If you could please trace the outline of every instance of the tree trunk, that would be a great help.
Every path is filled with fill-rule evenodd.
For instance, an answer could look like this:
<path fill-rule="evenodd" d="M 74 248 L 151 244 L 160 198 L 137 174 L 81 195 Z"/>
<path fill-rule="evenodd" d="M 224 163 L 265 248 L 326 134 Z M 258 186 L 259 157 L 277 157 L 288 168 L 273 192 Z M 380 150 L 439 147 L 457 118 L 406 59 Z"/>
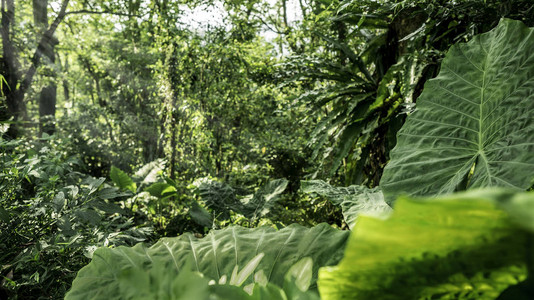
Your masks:
<path fill-rule="evenodd" d="M 65 77 L 62 81 L 63 92 L 63 96 L 65 104 L 69 102 L 70 100 L 70 96 L 69 83 L 68 81 Z M 69 69 L 69 64 L 68 59 L 66 56 L 64 64 L 62 67 L 62 72 L 64 73 L 68 73 Z M 65 115 L 69 116 L 69 111 L 66 105 L 65 106 Z M 73 109 L 74 107 L 73 102 L 70 108 Z M 61 61 L 59 64 L 61 65 Z"/>
<path fill-rule="evenodd" d="M 50 81 L 49 85 L 42 88 L 39 98 L 39 133 L 53 134 L 55 131 L 55 119 L 57 96 L 57 86 L 53 78 L 55 74 L 51 71 L 44 76 L 49 77 Z M 33 14 L 35 27 L 38 28 L 40 35 L 44 35 L 48 27 L 48 17 L 47 12 L 48 0 L 33 0 Z M 44 46 L 44 50 L 42 54 L 44 58 L 45 63 L 51 66 L 55 65 L 55 47 L 58 42 L 55 38 L 50 38 Z M 54 68 L 49 69 L 53 70 Z"/>
<path fill-rule="evenodd" d="M 3 85 L 3 92 L 8 110 L 9 115 L 5 121 L 10 118 L 15 122 L 22 118 L 25 114 L 26 109 L 21 96 L 14 87 L 16 87 L 20 79 L 20 66 L 16 55 L 16 51 L 11 39 L 11 34 L 12 24 L 15 19 L 15 8 L 13 0 L 1 0 L 1 21 L 0 34 L 2 38 L 2 67 L 1 72 L 6 81 L 7 84 Z M 19 134 L 18 126 L 11 125 L 5 135 L 6 138 L 16 138 Z"/>
<path fill-rule="evenodd" d="M 55 132 L 55 124 L 56 102 L 57 88 L 55 83 L 52 83 L 47 86 L 42 88 L 41 93 L 39 97 L 39 123 L 40 133 L 46 133 L 50 135 Z"/>
<path fill-rule="evenodd" d="M 1 71 L 7 82 L 3 89 L 9 113 L 13 122 L 5 135 L 7 138 L 17 138 L 21 133 L 19 121 L 22 119 L 27 121 L 26 105 L 24 101 L 24 96 L 31 85 L 37 69 L 41 63 L 41 59 L 47 51 L 50 52 L 50 45 L 57 43 L 53 36 L 58 26 L 66 16 L 66 9 L 70 0 L 62 0 L 61 7 L 59 13 L 50 26 L 47 25 L 40 38 L 37 47 L 32 56 L 29 68 L 25 71 L 22 70 L 16 51 L 16 48 L 12 41 L 12 29 L 15 18 L 15 9 L 14 0 L 1 0 L 1 20 L 0 35 L 2 39 L 2 54 L 0 64 L 3 67 Z M 39 18 L 43 12 L 43 10 L 37 12 Z"/>

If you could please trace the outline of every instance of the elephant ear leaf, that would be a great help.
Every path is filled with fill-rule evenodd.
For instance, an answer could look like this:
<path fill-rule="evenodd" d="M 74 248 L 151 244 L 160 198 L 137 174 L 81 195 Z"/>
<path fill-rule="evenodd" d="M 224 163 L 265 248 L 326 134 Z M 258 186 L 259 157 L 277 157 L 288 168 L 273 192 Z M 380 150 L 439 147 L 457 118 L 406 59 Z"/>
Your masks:
<path fill-rule="evenodd" d="M 187 269 L 201 273 L 209 280 L 223 284 L 230 278 L 230 284 L 254 288 L 257 284 L 261 285 L 272 284 L 280 287 L 286 283 L 288 271 L 295 279 L 297 288 L 309 287 L 312 292 L 316 289 L 316 280 L 319 267 L 336 264 L 341 260 L 345 243 L 348 237 L 348 232 L 335 229 L 324 223 L 312 228 L 308 228 L 294 224 L 279 231 L 269 227 L 262 227 L 251 229 L 233 226 L 220 230 L 213 230 L 206 237 L 199 239 L 188 233 L 176 238 L 164 238 L 148 249 L 142 243 L 133 247 L 101 248 L 96 250 L 90 263 L 79 271 L 70 291 L 66 294 L 66 299 L 94 299 L 95 295 L 103 299 L 124 299 L 127 295 L 123 293 L 119 287 L 121 275 L 133 270 L 138 279 L 137 286 L 151 286 L 152 280 L 144 274 L 159 274 L 159 269 L 172 270 L 163 272 L 176 275 Z M 299 260 L 303 262 L 292 268 Z M 297 290 L 291 289 L 294 293 L 299 294 Z"/>
<path fill-rule="evenodd" d="M 384 201 L 384 197 L 382 191 L 378 187 L 371 189 L 364 186 L 359 186 L 353 185 L 346 187 L 335 187 L 322 180 L 310 180 L 306 181 L 301 181 L 301 188 L 304 193 L 310 193 L 317 194 L 326 198 L 334 204 L 341 207 L 345 221 L 352 231 L 360 215 L 369 215 L 386 217 L 390 214 L 392 210 L 390 206 Z"/>
<path fill-rule="evenodd" d="M 519 21 L 502 19 L 498 26 L 491 31 L 477 36 L 467 43 L 454 45 L 444 59 L 438 77 L 427 82 L 423 92 L 417 101 L 417 111 L 408 117 L 404 126 L 399 132 L 397 145 L 391 152 L 391 160 L 385 169 L 380 185 L 390 203 L 398 194 L 423 195 L 444 194 L 476 187 L 501 186 L 523 191 L 531 186 L 534 172 L 534 58 L 534 29 L 529 28 Z"/>

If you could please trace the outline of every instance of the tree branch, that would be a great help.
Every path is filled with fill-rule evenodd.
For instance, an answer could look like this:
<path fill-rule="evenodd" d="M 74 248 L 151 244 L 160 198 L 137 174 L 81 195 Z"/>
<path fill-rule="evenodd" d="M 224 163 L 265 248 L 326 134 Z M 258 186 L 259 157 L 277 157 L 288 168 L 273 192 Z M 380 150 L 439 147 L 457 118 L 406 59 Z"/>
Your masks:
<path fill-rule="evenodd" d="M 267 27 L 267 29 L 277 34 L 284 35 L 288 33 L 283 31 L 282 31 L 272 27 L 260 17 L 259 16 L 257 17 L 260 22 Z"/>
<path fill-rule="evenodd" d="M 133 17 L 140 17 L 143 15 L 132 14 L 119 12 L 109 11 L 110 10 L 102 11 L 94 11 L 85 9 L 81 9 L 83 10 L 73 11 L 68 12 L 64 15 L 81 14 L 106 14 L 122 16 Z"/>

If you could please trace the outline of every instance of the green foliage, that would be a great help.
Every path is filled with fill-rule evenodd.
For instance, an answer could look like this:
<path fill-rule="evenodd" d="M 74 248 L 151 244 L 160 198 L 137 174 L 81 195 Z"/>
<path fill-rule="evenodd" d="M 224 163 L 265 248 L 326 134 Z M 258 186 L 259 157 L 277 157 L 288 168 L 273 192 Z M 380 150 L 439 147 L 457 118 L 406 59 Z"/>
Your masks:
<path fill-rule="evenodd" d="M 345 159 L 357 144 L 364 147 L 364 151 L 369 151 L 366 147 L 371 146 L 370 142 L 374 137 L 371 133 L 381 124 L 377 120 L 382 108 L 379 103 L 375 103 L 376 96 L 375 92 L 375 83 L 359 76 L 360 68 L 356 66 L 361 62 L 358 55 L 348 49 L 347 45 L 324 37 L 323 38 L 350 52 L 350 55 L 358 58 L 350 61 L 351 66 L 343 66 L 343 62 L 332 62 L 331 58 L 325 58 L 324 61 L 312 59 L 302 59 L 291 64 L 308 66 L 305 70 L 295 76 L 300 80 L 308 79 L 309 80 L 328 79 L 334 82 L 303 94 L 295 100 L 301 103 L 305 103 L 311 107 L 310 114 L 317 114 L 323 111 L 328 111 L 327 115 L 321 117 L 310 137 L 308 144 L 310 148 L 314 149 L 312 158 L 317 158 L 321 154 L 325 158 L 322 163 L 328 177 L 333 176 Z M 327 72 L 335 75 L 327 76 L 322 72 Z M 397 95 L 391 101 L 399 100 Z M 318 69 L 322 73 L 314 73 Z M 324 147 L 332 143 L 334 146 Z M 362 179 L 357 182 L 361 183 Z"/>
<path fill-rule="evenodd" d="M 277 203 L 288 185 L 288 181 L 284 179 L 272 180 L 250 195 L 248 189 L 242 189 L 239 196 L 229 184 L 214 180 L 199 179 L 191 184 L 187 185 L 182 182 L 177 182 L 165 176 L 161 176 L 158 182 L 153 183 L 134 195 L 132 203 L 136 211 L 141 211 L 151 219 L 163 227 L 167 227 L 171 224 L 173 219 L 182 223 L 186 222 L 191 223 L 193 231 L 202 234 L 208 229 L 225 227 L 229 224 L 239 224 L 249 227 L 257 226 L 262 220 L 266 220 L 272 212 L 281 205 Z M 164 234 L 170 236 L 187 232 L 183 230 L 175 231 L 171 229 Z"/>
<path fill-rule="evenodd" d="M 526 49 L 534 48 L 533 30 L 518 21 L 503 19 L 494 30 L 477 36 L 468 43 L 453 46 L 443 61 L 438 77 L 429 81 L 418 101 L 417 111 L 410 116 L 398 135 L 398 144 L 391 154 L 391 160 L 385 170 L 381 185 L 390 203 L 398 194 L 427 195 L 447 193 L 468 188 L 491 186 L 501 186 L 524 190 L 531 186 L 534 144 L 534 124 L 531 116 L 534 111 L 530 95 L 533 90 L 531 74 L 533 70 L 534 54 Z"/>
<path fill-rule="evenodd" d="M 387 216 L 392 210 L 390 206 L 384 201 L 384 197 L 382 191 L 378 188 L 369 189 L 369 188 L 362 186 L 334 187 L 324 181 L 318 180 L 312 180 L 308 181 L 303 181 L 301 187 L 304 192 L 316 194 L 326 198 L 333 203 L 342 208 L 344 219 L 351 231 L 355 225 L 360 214 L 379 216 Z"/>
<path fill-rule="evenodd" d="M 228 184 L 213 180 L 203 182 L 198 186 L 197 191 L 200 197 L 204 202 L 208 208 L 212 209 L 217 214 L 214 218 L 221 219 L 230 219 L 230 211 L 240 212 L 243 205 L 237 198 L 236 191 Z"/>
<path fill-rule="evenodd" d="M 251 219 L 252 223 L 253 222 L 258 219 L 267 215 L 275 204 L 282 192 L 284 192 L 289 182 L 285 179 L 275 179 L 277 180 L 272 180 L 262 187 L 252 195 L 247 196 L 241 200 L 242 205 L 241 209 L 241 213 L 245 216 Z"/>
<path fill-rule="evenodd" d="M 272 54 L 272 46 L 258 37 L 250 40 L 237 39 L 223 27 L 215 27 L 203 34 L 184 32 L 171 38 L 161 46 L 165 51 L 165 57 L 160 63 L 160 70 L 166 89 L 162 96 L 164 102 L 161 109 L 165 117 L 165 152 L 169 160 L 169 178 L 187 180 L 204 177 L 225 178 L 235 178 L 244 173 L 253 173 L 249 177 L 266 175 L 272 170 L 268 160 L 280 151 L 302 149 L 305 141 L 302 137 L 309 129 L 294 123 L 295 116 L 303 117 L 303 110 L 288 108 L 290 101 L 286 96 L 288 89 L 277 89 L 272 73 L 276 73 L 278 59 Z M 273 177 L 282 177 L 286 174 L 272 169 Z"/>
<path fill-rule="evenodd" d="M 55 5 L 37 6 L 47 1 L 7 1 L 0 17 L 3 25 L 0 61 L 0 134 L 20 139 L 0 142 L 0 299 L 63 298 L 75 273 L 93 257 L 91 263 L 81 270 L 69 298 L 182 299 L 317 299 L 316 282 L 318 267 L 338 263 L 349 232 L 317 224 L 323 221 L 343 229 L 347 223 L 355 241 L 337 273 L 323 272 L 326 292 L 362 284 L 357 292 L 372 299 L 425 297 L 448 298 L 497 296 L 510 299 L 532 296 L 534 266 L 525 264 L 533 219 L 531 195 L 499 191 L 462 194 L 432 204 L 404 198 L 391 218 L 383 220 L 392 211 L 383 198 L 392 203 L 398 193 L 422 194 L 428 202 L 439 193 L 489 185 L 510 184 L 521 190 L 532 186 L 532 129 L 530 97 L 530 41 L 513 45 L 532 30 L 505 20 L 496 32 L 512 31 L 500 37 L 494 31 L 452 48 L 450 55 L 466 55 L 471 63 L 448 57 L 441 63 L 452 44 L 466 41 L 493 28 L 503 16 L 534 25 L 531 0 L 303 1 L 196 1 L 69 1 L 67 13 L 44 52 L 55 46 L 55 54 L 38 65 L 43 34 L 37 16 L 57 17 L 58 11 Z M 35 121 L 46 101 L 56 116 L 56 137 L 38 133 Z M 191 25 L 193 10 L 208 8 L 217 12 L 221 6 L 221 24 Z M 399 130 L 409 116 L 383 180 L 384 187 L 377 187 Z M 510 42 L 504 48 L 490 41 L 492 37 Z M 405 133 L 426 135 L 422 139 L 408 138 Z M 51 98 L 41 98 L 45 86 Z M 20 127 L 17 134 L 5 130 Z"/>
<path fill-rule="evenodd" d="M 197 203 L 191 188 L 187 182 L 175 181 L 164 175 L 165 165 L 163 161 L 156 161 L 143 166 L 132 176 L 134 183 L 140 185 L 136 192 L 127 201 L 134 212 L 141 218 L 146 217 L 148 221 L 154 225 L 156 231 L 159 236 L 173 236 L 187 232 L 192 232 L 204 234 L 207 228 L 213 228 L 211 217 L 207 211 Z"/>
<path fill-rule="evenodd" d="M 81 270 L 73 283 L 72 289 L 67 295 L 66 299 L 85 299 L 95 297 L 114 299 L 124 297 L 120 284 L 125 282 L 129 287 L 130 281 L 121 279 L 122 274 L 131 274 L 142 288 L 147 286 L 153 289 L 160 285 L 178 285 L 171 275 L 161 282 L 151 283 L 150 274 L 170 274 L 180 273 L 190 268 L 194 271 L 202 273 L 208 279 L 222 284 L 230 280 L 230 284 L 242 286 L 248 291 L 256 283 L 264 285 L 268 282 L 283 287 L 287 271 L 299 278 L 295 283 L 300 290 L 310 286 L 314 290 L 318 267 L 338 263 L 348 233 L 334 229 L 325 224 L 309 229 L 295 224 L 279 231 L 266 227 L 251 229 L 234 226 L 221 230 L 212 231 L 202 239 L 197 239 L 189 233 L 176 238 L 164 238 L 149 249 L 141 243 L 133 247 L 101 248 L 95 252 L 92 262 Z M 300 267 L 291 267 L 305 257 L 314 262 L 300 262 Z M 309 274 L 301 278 L 299 273 Z M 273 292 L 268 290 L 261 293 Z"/>
<path fill-rule="evenodd" d="M 512 205 L 518 202 L 529 205 L 528 214 L 533 215 L 534 193 L 515 194 L 507 190 L 496 190 L 490 189 L 473 191 L 435 198 L 416 199 L 403 196 L 397 200 L 393 214 L 390 219 L 384 220 L 368 217 L 361 217 L 354 229 L 348 243 L 344 257 L 339 266 L 321 269 L 319 279 L 319 287 L 322 299 L 486 299 L 495 299 L 508 287 L 524 280 L 527 275 L 527 264 L 532 254 L 527 242 L 533 233 L 527 233 L 512 223 L 513 219 L 499 207 L 501 203 Z"/>
<path fill-rule="evenodd" d="M 338 173 L 341 180 L 345 185 L 362 184 L 372 187 L 378 185 L 390 151 L 396 144 L 395 134 L 403 124 L 406 114 L 412 111 L 426 81 L 437 75 L 441 60 L 451 45 L 460 41 L 467 41 L 477 34 L 485 32 L 497 25 L 499 18 L 506 17 L 521 20 L 532 26 L 534 21 L 530 14 L 531 4 L 524 0 L 503 3 L 495 0 L 438 1 L 434 0 L 406 1 L 321 1 L 305 19 L 305 25 L 313 36 L 301 35 L 302 43 L 309 47 L 308 51 L 298 52 L 287 60 L 287 70 L 294 85 L 302 88 L 303 92 L 297 100 L 309 108 L 308 117 L 314 117 L 318 120 L 309 140 L 309 145 L 322 163 L 316 178 L 327 179 Z"/>
<path fill-rule="evenodd" d="M 65 299 L 98 299 L 102 298 L 111 299 L 187 299 L 256 300 L 264 299 L 275 300 L 292 300 L 319 299 L 317 293 L 308 289 L 311 281 L 312 269 L 312 262 L 310 258 L 305 258 L 298 262 L 290 268 L 284 277 L 283 287 L 264 281 L 249 285 L 245 288 L 241 287 L 242 281 L 251 275 L 257 265 L 258 259 L 253 259 L 240 271 L 236 268 L 229 281 L 223 280 L 216 282 L 205 277 L 202 273 L 194 271 L 187 265 L 179 270 L 173 265 L 165 262 L 156 257 L 152 262 L 154 267 L 147 271 L 138 265 L 133 265 L 123 269 L 116 277 L 117 285 L 113 287 L 120 289 L 116 298 L 109 298 L 111 293 L 100 290 L 96 293 L 86 293 L 79 289 L 77 294 L 70 292 Z M 260 260 L 263 256 L 257 256 Z"/>
<path fill-rule="evenodd" d="M 113 166 L 111 167 L 110 176 L 111 180 L 115 183 L 120 190 L 128 190 L 135 194 L 137 187 L 135 183 L 133 181 L 126 173 L 119 169 Z"/>
<path fill-rule="evenodd" d="M 317 43 L 327 50 L 310 54 L 304 53 L 297 56 L 288 62 L 289 69 L 293 71 L 293 79 L 302 81 L 306 91 L 295 100 L 310 107 L 309 114 L 319 119 L 307 145 L 313 148 L 315 158 L 322 154 L 322 170 L 316 174 L 321 178 L 330 178 L 342 167 L 343 180 L 348 184 L 365 184 L 376 187 L 388 152 L 395 142 L 388 137 L 399 129 L 403 119 L 402 113 L 412 101 L 415 88 L 414 84 L 421 76 L 421 69 L 416 64 L 413 58 L 408 57 L 398 58 L 398 46 L 391 38 L 395 33 L 395 29 L 388 26 L 392 12 L 388 3 L 379 3 L 364 1 L 352 3 L 341 3 L 337 12 L 335 8 L 323 10 L 316 18 L 317 22 L 314 31 Z M 355 26 L 339 15 L 343 15 L 350 8 L 350 14 L 370 16 Z M 364 22 L 372 18 L 375 22 Z"/>
<path fill-rule="evenodd" d="M 196 191 L 200 197 L 203 203 L 202 203 L 191 197 L 181 204 L 188 209 L 189 214 L 193 221 L 202 226 L 212 229 L 214 220 L 218 224 L 231 223 L 236 220 L 235 214 L 239 214 L 245 217 L 249 225 L 257 224 L 260 219 L 268 215 L 287 186 L 288 181 L 284 179 L 277 179 L 269 182 L 265 185 L 259 188 L 255 193 L 242 196 L 237 195 L 235 191 L 230 185 L 214 180 L 204 180 L 199 183 Z M 167 201 L 179 198 L 183 190 L 171 178 L 166 178 L 166 182 L 156 182 L 144 189 L 152 196 L 156 197 L 161 201 Z"/>
<path fill-rule="evenodd" d="M 169 184 L 165 182 L 156 182 L 146 188 L 145 191 L 149 193 L 153 196 L 156 197 L 161 198 L 165 198 L 170 197 L 176 194 L 177 192 L 176 188 L 172 185 Z"/>
<path fill-rule="evenodd" d="M 61 297 L 69 287 L 76 270 L 87 263 L 93 252 L 98 246 L 131 245 L 147 239 L 151 233 L 151 229 L 135 222 L 122 201 L 126 196 L 116 188 L 106 184 L 104 178 L 96 178 L 80 173 L 81 167 L 79 158 L 67 156 L 60 142 L 53 138 L 48 137 L 37 141 L 33 144 L 21 141 L 0 141 L 1 152 L 0 193 L 0 256 L 2 276 L 10 272 L 13 277 L 2 286 L 11 294 L 21 298 L 30 298 L 38 296 L 54 298 Z"/>

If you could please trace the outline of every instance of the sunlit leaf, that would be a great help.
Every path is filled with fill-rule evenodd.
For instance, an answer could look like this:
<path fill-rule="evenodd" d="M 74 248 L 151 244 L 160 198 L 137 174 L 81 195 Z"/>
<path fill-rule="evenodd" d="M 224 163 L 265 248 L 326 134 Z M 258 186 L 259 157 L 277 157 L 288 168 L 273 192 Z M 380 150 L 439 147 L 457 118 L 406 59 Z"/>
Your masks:
<path fill-rule="evenodd" d="M 360 215 L 369 215 L 385 217 L 390 214 L 392 210 L 390 206 L 384 201 L 384 197 L 382 191 L 378 188 L 370 189 L 364 186 L 334 187 L 327 183 L 321 180 L 301 181 L 301 189 L 306 193 L 314 193 L 326 198 L 334 204 L 341 207 L 345 221 L 352 230 Z"/>
<path fill-rule="evenodd" d="M 113 166 L 112 165 L 110 172 L 110 177 L 115 184 L 122 190 L 129 190 L 134 193 L 135 193 L 136 189 L 137 189 L 136 185 L 133 181 L 126 173 L 119 169 Z"/>
<path fill-rule="evenodd" d="M 476 190 L 430 199 L 414 199 L 402 196 L 397 202 L 392 216 L 386 220 L 369 217 L 361 217 L 353 230 L 347 246 L 344 258 L 338 266 L 324 268 L 320 270 L 319 287 L 322 299 L 495 299 L 504 289 L 525 279 L 527 275 L 527 251 L 531 251 L 528 246 L 526 233 L 513 224 L 509 215 L 500 208 L 500 204 L 516 197 L 513 192 L 505 190 Z M 528 198 L 529 203 L 534 205 L 534 194 L 530 193 L 520 196 Z"/>
<path fill-rule="evenodd" d="M 167 183 L 159 182 L 152 184 L 145 189 L 145 191 L 149 192 L 152 196 L 160 198 L 163 197 L 170 195 L 176 192 L 176 187 L 172 186 Z"/>

